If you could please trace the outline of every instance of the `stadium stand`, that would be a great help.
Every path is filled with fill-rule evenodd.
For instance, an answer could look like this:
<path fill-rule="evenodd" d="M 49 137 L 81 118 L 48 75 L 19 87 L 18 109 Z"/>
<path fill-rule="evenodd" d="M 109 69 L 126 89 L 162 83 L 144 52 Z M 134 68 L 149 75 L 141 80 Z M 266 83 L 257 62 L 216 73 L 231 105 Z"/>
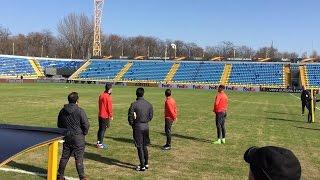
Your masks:
<path fill-rule="evenodd" d="M 73 60 L 69 59 L 65 60 L 57 59 L 37 59 L 40 64 L 42 68 L 42 69 L 49 68 L 55 68 L 59 69 L 63 68 L 70 69 L 78 69 L 79 67 L 83 62 L 82 60 Z"/>
<path fill-rule="evenodd" d="M 313 87 L 320 87 L 320 74 L 319 76 L 320 70 L 320 64 L 307 64 L 303 67 L 305 67 L 305 74 L 307 85 Z"/>
<path fill-rule="evenodd" d="M 281 87 L 285 86 L 284 77 L 284 64 L 278 63 L 232 63 L 231 73 L 228 80 L 228 84 L 231 85 L 241 85 L 262 86 L 276 86 Z"/>
<path fill-rule="evenodd" d="M 92 60 L 90 65 L 84 71 L 80 73 L 78 77 L 79 79 L 92 80 L 113 80 L 117 74 L 123 67 L 127 62 L 128 61 L 119 61 L 107 60 L 109 61 L 103 60 Z"/>
<path fill-rule="evenodd" d="M 124 74 L 123 79 L 123 80 L 128 81 L 141 81 L 156 82 L 163 81 L 170 70 L 173 64 L 173 62 L 153 61 L 134 61 L 133 64 L 129 70 Z"/>
<path fill-rule="evenodd" d="M 275 87 L 286 87 L 289 83 L 289 76 L 285 73 L 289 74 L 291 65 L 284 63 L 227 62 L 191 61 L 164 61 L 146 60 L 142 61 L 134 60 L 99 60 L 93 59 L 88 61 L 63 59 L 37 58 L 14 56 L 10 56 L 0 55 L 0 76 L 12 77 L 23 76 L 34 78 L 44 76 L 35 70 L 43 71 L 46 68 L 53 68 L 78 69 L 68 80 L 109 81 L 123 81 L 146 82 L 188 83 L 211 84 L 221 84 L 239 86 L 252 86 Z M 307 64 L 299 67 L 300 73 L 304 74 L 306 84 L 311 86 L 320 87 L 320 79 L 317 75 L 320 69 L 320 64 Z M 300 72 L 302 68 L 304 71 Z"/>
<path fill-rule="evenodd" d="M 181 61 L 180 66 L 173 79 L 173 82 L 182 82 L 187 83 L 192 82 L 205 83 L 209 83 L 216 84 L 220 83 L 221 76 L 223 72 L 225 64 L 223 63 L 197 62 L 182 62 Z"/>
<path fill-rule="evenodd" d="M 36 74 L 28 59 L 27 58 L 9 57 L 3 56 L 5 57 L 0 57 L 0 76 L 24 76 L 35 77 L 36 75 Z"/>

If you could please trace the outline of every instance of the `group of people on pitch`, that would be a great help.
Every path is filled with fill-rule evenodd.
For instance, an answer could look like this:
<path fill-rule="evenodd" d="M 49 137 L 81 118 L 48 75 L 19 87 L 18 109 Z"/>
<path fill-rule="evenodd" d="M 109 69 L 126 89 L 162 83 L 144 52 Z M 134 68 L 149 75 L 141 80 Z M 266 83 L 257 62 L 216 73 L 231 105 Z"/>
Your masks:
<path fill-rule="evenodd" d="M 68 129 L 67 133 L 64 139 L 62 154 L 59 165 L 58 174 L 58 179 L 64 179 L 64 172 L 68 161 L 71 156 L 75 157 L 76 167 L 80 179 L 86 179 L 84 171 L 83 159 L 85 148 L 85 135 L 87 135 L 89 128 L 89 123 L 86 115 L 83 109 L 78 106 L 79 93 L 73 92 L 68 95 L 68 100 L 69 104 L 64 105 L 58 116 L 58 127 Z M 299 161 L 291 151 L 283 148 L 268 146 L 263 148 L 251 147 L 245 153 L 244 160 L 250 164 L 249 179 L 265 179 L 269 180 L 274 179 L 300 179 L 301 173 L 301 169 Z M 136 100 L 131 105 L 128 111 L 128 122 L 133 130 L 133 138 L 137 150 L 140 163 L 136 168 L 137 171 L 144 171 L 149 169 L 148 152 L 147 146 L 150 144 L 148 121 L 149 123 L 153 118 L 153 106 L 148 101 L 144 99 L 144 89 L 140 87 L 136 91 Z M 105 87 L 105 91 L 100 94 L 99 99 L 99 113 L 98 117 L 99 125 L 96 147 L 102 149 L 108 147 L 103 141 L 106 129 L 110 127 L 110 123 L 113 119 L 112 104 L 112 83 L 107 83 Z M 222 144 L 226 143 L 225 137 L 226 133 L 225 126 L 225 121 L 227 116 L 228 98 L 224 91 L 225 87 L 220 84 L 213 106 L 213 111 L 216 116 L 216 121 L 217 133 L 218 139 L 212 144 Z M 177 119 L 177 108 L 176 103 L 171 94 L 171 89 L 165 89 L 165 110 L 164 114 L 165 124 L 166 143 L 163 147 L 164 150 L 171 150 L 171 129 L 172 125 Z"/>

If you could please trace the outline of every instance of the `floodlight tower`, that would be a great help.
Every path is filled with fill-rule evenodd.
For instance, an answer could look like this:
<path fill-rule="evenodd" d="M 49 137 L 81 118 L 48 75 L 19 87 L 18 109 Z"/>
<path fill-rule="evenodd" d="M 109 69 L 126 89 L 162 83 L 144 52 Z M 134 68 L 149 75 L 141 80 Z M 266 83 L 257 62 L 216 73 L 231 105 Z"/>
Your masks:
<path fill-rule="evenodd" d="M 93 57 L 101 57 L 101 26 L 102 16 L 104 0 L 94 0 L 94 34 L 93 51 Z"/>

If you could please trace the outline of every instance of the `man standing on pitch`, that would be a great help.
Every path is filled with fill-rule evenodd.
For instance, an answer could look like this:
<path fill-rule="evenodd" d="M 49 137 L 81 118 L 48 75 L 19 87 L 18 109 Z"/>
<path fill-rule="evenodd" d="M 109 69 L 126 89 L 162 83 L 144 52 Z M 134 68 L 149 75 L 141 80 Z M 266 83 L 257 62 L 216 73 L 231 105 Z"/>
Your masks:
<path fill-rule="evenodd" d="M 226 131 L 225 128 L 225 121 L 227 114 L 226 114 L 228 106 L 228 98 L 226 94 L 224 92 L 225 87 L 224 85 L 220 85 L 218 88 L 218 93 L 216 96 L 214 104 L 213 111 L 216 115 L 216 123 L 218 140 L 213 142 L 215 144 L 217 144 L 226 143 L 225 138 Z"/>
<path fill-rule="evenodd" d="M 136 168 L 137 171 L 144 171 L 149 168 L 148 161 L 148 152 L 147 147 L 150 143 L 149 134 L 149 129 L 148 122 L 152 120 L 153 116 L 153 108 L 151 104 L 143 98 L 144 94 L 144 89 L 139 87 L 136 91 L 136 95 L 137 97 L 136 101 L 132 103 L 129 109 L 128 114 L 128 121 L 131 126 L 132 126 L 133 130 L 133 136 L 136 148 L 137 148 L 140 164 Z"/>
<path fill-rule="evenodd" d="M 307 98 L 308 94 L 308 93 L 304 86 L 302 86 L 301 97 L 301 101 L 302 111 L 301 115 L 304 115 L 304 112 L 306 105 L 308 97 Z"/>
<path fill-rule="evenodd" d="M 174 121 L 176 121 L 177 115 L 177 109 L 175 100 L 173 99 L 171 95 L 171 91 L 170 89 L 166 89 L 165 94 L 166 98 L 165 105 L 165 132 L 167 139 L 166 143 L 163 147 L 164 150 L 170 150 L 171 148 L 171 128 Z"/>
<path fill-rule="evenodd" d="M 100 94 L 99 99 L 99 113 L 98 117 L 99 125 L 99 129 L 97 135 L 97 140 L 96 147 L 102 149 L 107 148 L 107 145 L 103 144 L 104 134 L 105 136 L 106 129 L 110 127 L 110 121 L 113 120 L 112 103 L 112 99 L 111 95 L 112 91 L 112 84 L 110 83 L 106 83 L 105 87 L 105 91 Z"/>
<path fill-rule="evenodd" d="M 76 167 L 80 180 L 86 179 L 85 177 L 84 170 L 83 159 L 85 148 L 85 136 L 88 132 L 89 128 L 89 123 L 86 115 L 83 109 L 78 106 L 78 93 L 73 92 L 68 95 L 69 104 L 64 105 L 64 108 L 62 108 L 58 116 L 58 120 L 57 125 L 60 128 L 64 128 L 68 130 L 66 135 L 64 139 L 62 154 L 59 165 L 58 174 L 57 180 L 64 179 L 64 174 L 65 168 L 70 157 L 70 156 L 74 156 L 76 164 Z"/>

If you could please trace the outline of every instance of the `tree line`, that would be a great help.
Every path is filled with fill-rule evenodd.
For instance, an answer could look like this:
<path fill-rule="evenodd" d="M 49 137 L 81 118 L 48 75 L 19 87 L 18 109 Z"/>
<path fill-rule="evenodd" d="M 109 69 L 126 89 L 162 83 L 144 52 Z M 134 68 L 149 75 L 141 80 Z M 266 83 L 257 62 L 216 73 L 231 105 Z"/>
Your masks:
<path fill-rule="evenodd" d="M 266 58 L 291 59 L 299 57 L 298 53 L 294 52 L 281 52 L 272 46 L 262 47 L 256 50 L 246 45 L 236 45 L 229 41 L 224 41 L 213 46 L 201 47 L 195 43 L 191 42 L 187 42 L 180 40 L 163 40 L 155 37 L 145 36 L 126 37 L 114 34 L 107 35 L 103 33 L 101 37 L 102 49 L 103 56 L 111 56 L 115 58 L 123 57 L 132 58 L 139 56 L 162 58 L 166 55 L 172 58 L 176 55 L 178 57 L 185 57 L 188 59 L 210 59 L 214 57 L 249 59 Z M 92 53 L 93 36 L 94 30 L 93 20 L 85 15 L 72 13 L 61 19 L 57 26 L 57 35 L 55 35 L 49 30 L 44 30 L 40 32 L 31 32 L 27 34 L 23 34 L 13 35 L 8 28 L 0 26 L 0 54 L 10 54 L 27 56 L 65 58 L 77 58 L 81 59 L 90 58 Z M 303 58 L 310 57 L 318 58 L 318 53 L 314 50 L 310 56 L 306 53 L 301 54 Z M 170 46 L 172 43 L 176 45 L 176 50 Z"/>

